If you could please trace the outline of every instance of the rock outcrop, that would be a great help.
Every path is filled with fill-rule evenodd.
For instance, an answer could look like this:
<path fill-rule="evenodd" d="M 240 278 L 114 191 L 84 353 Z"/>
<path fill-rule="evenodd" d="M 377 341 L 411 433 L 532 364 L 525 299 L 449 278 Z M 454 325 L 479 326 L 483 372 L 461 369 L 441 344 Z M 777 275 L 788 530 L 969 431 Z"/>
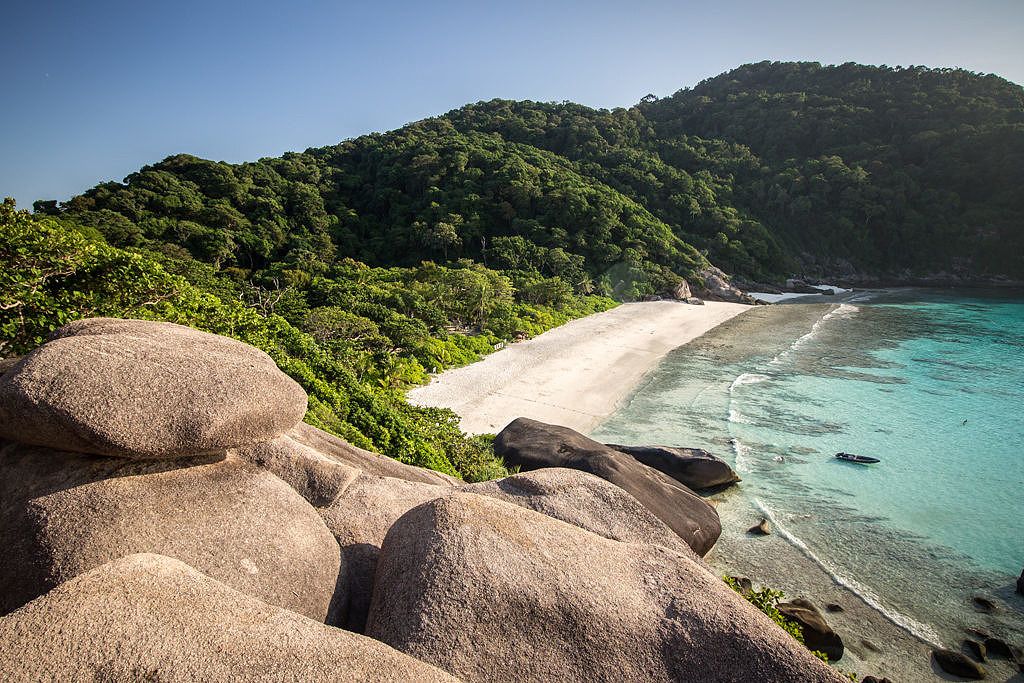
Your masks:
<path fill-rule="evenodd" d="M 727 275 L 715 266 L 708 266 L 699 272 L 698 276 L 703 282 L 703 286 L 697 289 L 697 294 L 705 299 L 751 304 L 755 303 L 753 299 L 731 283 Z"/>
<path fill-rule="evenodd" d="M 20 360 L 0 377 L 0 438 L 67 451 L 140 459 L 170 459 L 209 453 L 269 439 L 301 422 L 306 408 L 306 395 L 300 386 L 277 368 L 270 356 L 242 342 L 168 323 L 99 318 L 76 321 L 57 330 L 52 339 Z"/>
<path fill-rule="evenodd" d="M 494 443 L 495 451 L 511 466 L 518 466 L 527 471 L 547 467 L 564 467 L 589 472 L 618 486 L 630 494 L 686 541 L 697 554 L 703 556 L 711 549 L 721 532 L 720 520 L 714 508 L 686 487 L 670 477 L 637 461 L 632 457 L 586 437 L 571 429 L 519 417 L 498 433 Z"/>
<path fill-rule="evenodd" d="M 837 661 L 842 658 L 844 651 L 844 645 L 839 635 L 835 633 L 819 610 L 810 601 L 800 598 L 791 601 L 777 604 L 777 608 L 780 613 L 798 624 L 803 635 L 805 644 L 809 650 L 824 652 L 830 661 Z"/>
<path fill-rule="evenodd" d="M 627 454 L 644 464 L 666 474 L 689 488 L 697 490 L 729 485 L 741 481 L 738 476 L 727 463 L 703 449 L 661 446 L 635 446 L 607 444 L 611 448 Z"/>
<path fill-rule="evenodd" d="M 963 678 L 975 680 L 985 679 L 986 675 L 985 669 L 962 653 L 944 649 L 937 649 L 932 651 L 935 661 L 941 669 L 947 673 Z"/>
<path fill-rule="evenodd" d="M 8 612 L 78 574 L 130 553 L 156 553 L 174 557 L 242 592 L 321 621 L 326 618 L 340 569 L 339 547 L 314 509 L 290 487 L 267 471 L 225 455 L 179 460 L 135 460 L 99 457 L 9 443 L 0 448 L 0 544 L 0 586 L 0 613 Z"/>
<path fill-rule="evenodd" d="M 103 565 L 67 582 L 0 621 L 0 679 L 12 683 L 36 681 L 124 681 L 135 680 L 192 681 L 205 680 L 404 681 L 456 682 L 450 675 L 368 638 L 324 625 L 239 592 L 174 559 L 154 554 L 133 554 Z"/>
<path fill-rule="evenodd" d="M 367 634 L 467 681 L 507 682 L 620 680 L 625 681 L 840 681 L 838 676 L 696 561 L 660 546 L 616 542 L 499 500 L 458 492 L 413 508 L 392 526 L 382 547 Z"/>

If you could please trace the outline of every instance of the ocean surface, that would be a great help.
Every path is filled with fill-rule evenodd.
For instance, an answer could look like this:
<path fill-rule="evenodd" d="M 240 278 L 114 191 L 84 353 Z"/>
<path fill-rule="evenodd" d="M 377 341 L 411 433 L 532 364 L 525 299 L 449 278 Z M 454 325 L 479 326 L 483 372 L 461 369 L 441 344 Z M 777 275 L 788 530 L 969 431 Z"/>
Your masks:
<path fill-rule="evenodd" d="M 753 309 L 670 354 L 617 413 L 592 435 L 607 442 L 703 447 L 728 461 L 743 479 L 738 494 L 757 512 L 773 520 L 775 532 L 837 582 L 861 596 L 890 620 L 927 643 L 958 645 L 966 626 L 979 623 L 971 600 L 976 594 L 995 600 L 999 609 L 980 624 L 1018 642 L 1024 634 L 1024 600 L 1012 590 L 1024 564 L 1024 293 L 911 289 L 853 293 L 832 304 L 794 303 Z M 868 466 L 841 462 L 833 456 L 842 451 L 878 457 L 881 463 Z"/>

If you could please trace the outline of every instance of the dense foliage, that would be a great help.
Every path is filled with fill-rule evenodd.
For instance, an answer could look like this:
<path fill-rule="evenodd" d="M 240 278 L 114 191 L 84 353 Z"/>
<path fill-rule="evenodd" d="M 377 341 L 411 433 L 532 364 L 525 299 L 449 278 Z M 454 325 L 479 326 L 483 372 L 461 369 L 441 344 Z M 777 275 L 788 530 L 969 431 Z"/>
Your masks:
<path fill-rule="evenodd" d="M 609 299 L 568 296 L 558 308 L 522 302 L 506 276 L 470 262 L 444 268 L 427 262 L 415 269 L 378 269 L 344 259 L 307 283 L 302 291 L 286 287 L 270 290 L 237 281 L 201 262 L 109 246 L 95 229 L 16 210 L 11 200 L 0 206 L 0 258 L 7 266 L 0 271 L 0 357 L 22 354 L 41 343 L 50 332 L 66 322 L 85 316 L 111 316 L 166 320 L 237 338 L 267 351 L 309 394 L 308 422 L 364 447 L 416 464 L 474 480 L 493 478 L 506 472 L 485 440 L 465 438 L 458 428 L 458 419 L 451 411 L 412 407 L 401 398 L 403 389 L 426 378 L 425 369 L 441 369 L 473 361 L 513 334 L 533 334 L 565 321 L 613 305 Z M 475 335 L 448 330 L 470 326 Z"/>

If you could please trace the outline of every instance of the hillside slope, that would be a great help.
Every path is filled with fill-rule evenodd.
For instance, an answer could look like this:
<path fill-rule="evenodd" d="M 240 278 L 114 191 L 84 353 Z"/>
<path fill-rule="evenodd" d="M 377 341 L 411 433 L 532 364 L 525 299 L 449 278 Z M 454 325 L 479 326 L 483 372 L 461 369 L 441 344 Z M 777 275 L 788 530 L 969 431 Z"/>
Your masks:
<path fill-rule="evenodd" d="M 596 110 L 578 104 L 494 101 L 471 105 L 388 133 L 368 135 L 333 146 L 235 165 L 176 155 L 129 176 L 124 183 L 105 183 L 64 203 L 41 202 L 37 208 L 96 226 L 116 245 L 172 244 L 207 262 L 256 272 L 281 262 L 307 273 L 346 255 L 375 265 L 414 265 L 424 258 L 446 261 L 466 257 L 497 266 L 560 276 L 577 290 L 633 299 L 671 286 L 680 277 L 696 278 L 707 260 L 734 274 L 767 281 L 805 269 L 882 275 L 956 273 L 971 277 L 1024 275 L 1024 198 L 1015 185 L 1024 170 L 1024 89 L 1001 78 L 957 70 L 766 62 L 742 67 L 660 100 L 649 98 L 630 109 Z"/>

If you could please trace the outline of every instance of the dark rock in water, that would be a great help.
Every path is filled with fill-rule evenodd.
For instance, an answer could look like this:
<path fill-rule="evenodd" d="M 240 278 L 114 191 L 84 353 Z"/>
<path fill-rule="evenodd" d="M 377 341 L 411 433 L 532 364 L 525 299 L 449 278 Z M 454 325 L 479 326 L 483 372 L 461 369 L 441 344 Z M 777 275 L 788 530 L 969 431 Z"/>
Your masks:
<path fill-rule="evenodd" d="M 1024 570 L 1023 568 L 1021 574 L 1016 583 L 1016 592 L 1019 594 L 1024 595 Z"/>
<path fill-rule="evenodd" d="M 830 288 L 826 289 L 819 290 L 819 294 L 826 296 L 831 296 L 836 294 L 835 290 Z"/>
<path fill-rule="evenodd" d="M 735 483 L 741 480 L 728 464 L 703 449 L 661 446 L 630 446 L 611 444 L 606 444 L 608 447 L 627 454 L 644 464 L 666 474 L 691 489 L 703 489 Z"/>
<path fill-rule="evenodd" d="M 991 634 L 987 631 L 983 629 L 974 627 L 965 628 L 966 632 L 974 636 L 981 641 L 983 641 L 991 637 Z"/>
<path fill-rule="evenodd" d="M 837 661 L 842 658 L 844 650 L 843 642 L 839 635 L 835 633 L 827 623 L 824 617 L 812 603 L 802 598 L 798 598 L 790 602 L 777 604 L 777 609 L 786 617 L 798 623 L 801 628 L 806 646 L 812 651 L 819 651 L 824 652 L 830 661 Z"/>
<path fill-rule="evenodd" d="M 494 450 L 510 466 L 518 466 L 524 471 L 550 467 L 565 467 L 593 474 L 624 489 L 673 530 L 699 555 L 703 556 L 711 549 L 721 532 L 720 520 L 714 508 L 690 489 L 668 476 L 639 462 L 631 456 L 608 447 L 566 427 L 551 425 L 525 418 L 518 418 L 503 429 L 494 440 Z"/>
<path fill-rule="evenodd" d="M 993 601 L 981 596 L 975 596 L 973 599 L 973 605 L 978 610 L 985 613 L 991 613 L 997 610 L 997 606 Z"/>
<path fill-rule="evenodd" d="M 697 297 L 690 297 L 685 300 L 685 303 L 692 305 L 699 305 L 704 306 L 704 301 Z"/>
<path fill-rule="evenodd" d="M 748 529 L 748 533 L 758 535 L 767 535 L 771 534 L 770 522 L 766 518 L 762 518 L 759 523 Z"/>
<path fill-rule="evenodd" d="M 753 592 L 753 586 L 752 582 L 749 578 L 745 577 L 729 576 L 729 578 L 739 586 L 743 595 L 747 595 Z"/>
<path fill-rule="evenodd" d="M 826 611 L 832 613 L 845 612 L 844 608 L 840 605 L 836 603 L 830 603 L 826 605 Z"/>
<path fill-rule="evenodd" d="M 886 677 L 880 679 L 874 676 L 867 675 L 862 679 L 861 683 L 892 683 L 892 681 Z"/>
<path fill-rule="evenodd" d="M 985 638 L 984 645 L 988 653 L 992 655 L 1009 659 L 1013 658 L 1013 654 L 1008 643 L 1000 638 L 996 637 Z"/>
<path fill-rule="evenodd" d="M 971 639 L 966 639 L 962 641 L 962 649 L 970 656 L 974 659 L 980 662 L 986 662 L 987 647 L 982 643 Z"/>
<path fill-rule="evenodd" d="M 946 672 L 964 678 L 976 680 L 984 679 L 986 675 L 984 668 L 963 654 L 945 649 L 937 649 L 933 651 L 934 659 L 941 669 Z"/>

